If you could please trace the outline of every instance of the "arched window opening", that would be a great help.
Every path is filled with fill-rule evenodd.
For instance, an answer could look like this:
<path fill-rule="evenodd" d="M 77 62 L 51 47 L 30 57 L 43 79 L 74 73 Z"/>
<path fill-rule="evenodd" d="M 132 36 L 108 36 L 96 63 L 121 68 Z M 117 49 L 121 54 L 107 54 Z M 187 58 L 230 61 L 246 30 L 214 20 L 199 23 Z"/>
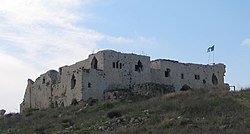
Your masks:
<path fill-rule="evenodd" d="M 92 60 L 91 64 L 91 68 L 96 69 L 97 69 L 97 66 L 98 62 L 95 56 L 94 57 Z"/>
<path fill-rule="evenodd" d="M 76 84 L 76 79 L 73 73 L 71 80 L 71 89 L 74 89 Z"/>
<path fill-rule="evenodd" d="M 184 84 L 180 90 L 181 91 L 187 91 L 192 89 L 189 85 L 185 84 L 185 86 Z"/>

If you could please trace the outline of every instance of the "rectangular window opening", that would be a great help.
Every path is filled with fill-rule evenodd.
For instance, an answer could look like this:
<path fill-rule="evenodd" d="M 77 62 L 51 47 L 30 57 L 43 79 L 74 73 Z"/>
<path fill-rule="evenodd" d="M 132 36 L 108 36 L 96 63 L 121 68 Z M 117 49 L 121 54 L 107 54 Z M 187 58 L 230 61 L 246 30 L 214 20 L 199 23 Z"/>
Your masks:
<path fill-rule="evenodd" d="M 43 82 L 41 83 L 45 84 L 45 77 L 43 77 Z"/>
<path fill-rule="evenodd" d="M 200 80 L 200 76 L 199 75 L 195 75 L 195 80 Z"/>
<path fill-rule="evenodd" d="M 165 72 L 165 77 L 170 77 L 170 71 L 171 71 L 168 67 Z"/>
<path fill-rule="evenodd" d="M 122 69 L 122 63 L 120 63 L 120 69 Z"/>
<path fill-rule="evenodd" d="M 116 68 L 118 68 L 119 62 L 117 60 L 116 64 Z"/>

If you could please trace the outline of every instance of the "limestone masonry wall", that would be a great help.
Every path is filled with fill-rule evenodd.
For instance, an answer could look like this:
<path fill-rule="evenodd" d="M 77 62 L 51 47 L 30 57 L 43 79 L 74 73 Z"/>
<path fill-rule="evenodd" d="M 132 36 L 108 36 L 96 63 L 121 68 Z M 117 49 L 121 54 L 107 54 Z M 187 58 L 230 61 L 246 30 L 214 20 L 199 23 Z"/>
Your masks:
<path fill-rule="evenodd" d="M 132 89 L 146 83 L 154 83 L 172 86 L 176 91 L 183 89 L 184 85 L 194 89 L 198 89 L 202 88 L 207 89 L 222 89 L 226 88 L 224 82 L 225 68 L 225 64 L 205 65 L 180 63 L 176 61 L 161 59 L 153 61 L 150 61 L 150 57 L 142 55 L 130 54 L 122 53 L 111 50 L 103 50 L 105 51 L 100 51 L 94 54 L 89 55 L 88 59 L 81 61 L 69 66 L 60 67 L 58 72 L 54 70 L 51 70 L 41 75 L 34 81 L 29 79 L 26 89 L 23 101 L 20 105 L 21 112 L 28 108 L 36 108 L 41 109 L 51 107 L 69 106 L 74 101 L 86 101 L 91 98 L 92 99 L 104 100 L 104 92 L 111 90 L 123 90 Z"/>

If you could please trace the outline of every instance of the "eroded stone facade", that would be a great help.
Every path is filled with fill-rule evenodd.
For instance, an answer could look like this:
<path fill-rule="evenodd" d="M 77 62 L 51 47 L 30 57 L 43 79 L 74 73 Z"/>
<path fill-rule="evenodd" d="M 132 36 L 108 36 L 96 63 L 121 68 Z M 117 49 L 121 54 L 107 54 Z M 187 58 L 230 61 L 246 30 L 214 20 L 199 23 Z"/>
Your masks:
<path fill-rule="evenodd" d="M 105 51 L 100 51 L 94 54 L 89 55 L 88 59 L 81 61 L 69 66 L 64 66 L 59 68 L 59 71 L 51 70 L 43 74 L 34 81 L 29 79 L 23 101 L 20 106 L 20 110 L 22 111 L 28 108 L 36 108 L 40 109 L 47 108 L 50 106 L 54 106 L 58 107 L 71 105 L 72 100 L 85 101 L 91 98 L 93 99 L 104 100 L 104 92 L 108 90 L 122 90 L 131 89 L 141 84 L 148 83 L 154 83 L 174 86 L 175 90 L 180 90 L 185 84 L 195 89 L 204 88 L 225 88 L 224 80 L 225 68 L 225 64 L 208 65 L 190 64 L 180 63 L 176 61 L 166 60 L 160 60 L 150 61 L 150 57 L 142 55 L 130 54 L 122 53 L 111 50 L 103 50 Z"/>

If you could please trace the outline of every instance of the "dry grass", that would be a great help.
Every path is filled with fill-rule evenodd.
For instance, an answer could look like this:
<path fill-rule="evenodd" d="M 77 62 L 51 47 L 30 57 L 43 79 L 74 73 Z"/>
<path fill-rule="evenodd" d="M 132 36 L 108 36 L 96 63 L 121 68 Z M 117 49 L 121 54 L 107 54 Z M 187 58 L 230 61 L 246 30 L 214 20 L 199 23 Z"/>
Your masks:
<path fill-rule="evenodd" d="M 177 92 L 145 100 L 135 101 L 133 103 L 125 102 L 106 103 L 104 102 L 95 104 L 84 109 L 83 110 L 84 105 L 80 104 L 64 108 L 52 108 L 45 110 L 35 111 L 37 110 L 31 110 L 27 111 L 21 115 L 14 115 L 3 118 L 0 118 L 0 133 L 13 133 L 24 134 L 31 133 L 44 134 L 42 133 L 51 134 L 67 131 L 69 133 L 104 133 L 98 130 L 98 127 L 104 123 L 112 120 L 118 117 L 109 118 L 106 116 L 115 111 L 119 111 L 119 117 L 124 116 L 132 118 L 144 115 L 142 111 L 149 110 L 149 118 L 142 125 L 132 126 L 127 126 L 119 127 L 112 132 L 115 133 L 123 134 L 142 133 L 189 133 L 250 133 L 250 90 L 235 92 L 212 92 L 208 90 L 200 90 L 198 91 L 191 91 Z"/>
<path fill-rule="evenodd" d="M 180 96 L 186 95 L 190 92 L 192 91 L 179 91 L 177 92 L 173 92 L 162 96 L 162 98 L 169 99 L 170 99 Z"/>

